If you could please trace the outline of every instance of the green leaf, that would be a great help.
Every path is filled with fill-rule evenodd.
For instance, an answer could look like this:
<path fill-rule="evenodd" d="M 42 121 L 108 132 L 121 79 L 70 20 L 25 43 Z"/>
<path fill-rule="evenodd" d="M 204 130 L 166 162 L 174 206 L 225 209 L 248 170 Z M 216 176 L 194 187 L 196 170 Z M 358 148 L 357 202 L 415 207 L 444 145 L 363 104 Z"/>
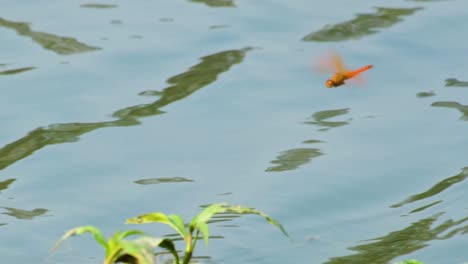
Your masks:
<path fill-rule="evenodd" d="M 209 233 L 209 229 L 207 224 L 205 223 L 199 223 L 198 225 L 198 229 L 201 233 L 205 242 L 206 245 L 208 245 Z"/>
<path fill-rule="evenodd" d="M 175 259 L 176 260 L 175 263 L 179 263 L 179 257 L 176 249 L 174 244 L 172 240 L 168 238 L 164 238 L 159 244 L 159 247 L 163 248 L 171 252 Z"/>
<path fill-rule="evenodd" d="M 205 209 L 192 219 L 190 226 L 192 228 L 198 228 L 199 224 L 201 223 L 205 223 L 210 219 L 216 214 L 225 212 L 228 205 L 227 203 L 217 203 L 209 206 L 205 208 Z"/>
<path fill-rule="evenodd" d="M 413 259 L 408 259 L 410 260 L 406 260 L 395 263 L 393 264 L 423 264 L 423 262 Z"/>
<path fill-rule="evenodd" d="M 77 235 L 81 235 L 86 233 L 90 233 L 94 235 L 94 237 L 95 241 L 99 243 L 101 245 L 106 249 L 107 252 L 108 248 L 108 244 L 106 240 L 99 229 L 93 226 L 80 226 L 82 227 L 77 227 L 70 230 L 65 233 L 57 243 L 52 250 L 56 250 L 65 240 L 72 236 Z"/>
<path fill-rule="evenodd" d="M 282 225 L 274 219 L 272 218 L 268 215 L 262 212 L 256 210 L 252 208 L 251 208 L 238 205 L 236 206 L 232 206 L 226 207 L 226 211 L 235 213 L 240 214 L 253 214 L 258 215 L 263 217 L 272 225 L 280 229 L 283 234 L 287 237 L 289 237 L 288 233 L 286 231 Z"/>
<path fill-rule="evenodd" d="M 169 215 L 168 218 L 172 224 L 172 226 L 182 237 L 186 237 L 187 235 L 187 231 L 186 231 L 184 222 L 182 218 L 178 215 L 172 214 L 173 215 Z"/>
<path fill-rule="evenodd" d="M 127 230 L 129 231 L 125 231 L 122 233 L 119 232 L 119 234 L 117 238 L 119 240 L 121 240 L 129 236 L 136 235 L 144 235 L 145 233 L 139 230 Z"/>
<path fill-rule="evenodd" d="M 136 224 L 157 223 L 161 223 L 166 224 L 173 228 L 175 230 L 185 239 L 187 235 L 183 221 L 181 217 L 177 215 L 171 215 L 167 216 L 166 214 L 159 212 L 152 212 L 154 213 L 150 213 L 138 216 L 133 218 L 127 219 L 126 224 Z"/>
<path fill-rule="evenodd" d="M 120 245 L 123 250 L 123 251 L 118 257 L 113 260 L 115 263 L 119 258 L 123 258 L 125 255 L 129 255 L 133 257 L 139 261 L 136 263 L 143 264 L 154 264 L 154 260 L 152 248 L 151 246 L 144 243 L 139 243 L 137 239 L 133 241 L 122 241 L 121 240 Z"/>
<path fill-rule="evenodd" d="M 142 236 L 130 242 L 137 246 L 140 248 L 134 248 L 125 241 L 125 247 L 123 247 L 126 253 L 127 253 L 135 258 L 140 259 L 144 259 L 144 261 L 153 261 L 153 248 L 160 247 L 167 250 L 172 253 L 176 261 L 175 263 L 179 263 L 179 257 L 177 252 L 173 243 L 170 239 L 166 238 L 161 239 L 161 238 L 150 237 L 148 236 Z M 147 263 L 143 262 L 141 263 Z"/>

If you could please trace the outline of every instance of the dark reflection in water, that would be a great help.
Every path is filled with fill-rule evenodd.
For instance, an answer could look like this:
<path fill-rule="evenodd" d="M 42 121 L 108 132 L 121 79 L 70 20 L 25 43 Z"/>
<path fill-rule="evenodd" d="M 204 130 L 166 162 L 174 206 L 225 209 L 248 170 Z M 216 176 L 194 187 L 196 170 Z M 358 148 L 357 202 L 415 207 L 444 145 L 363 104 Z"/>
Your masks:
<path fill-rule="evenodd" d="M 447 87 L 468 87 L 468 82 L 464 81 L 461 81 L 457 79 L 453 78 L 449 78 L 444 81 L 446 82 L 445 85 Z"/>
<path fill-rule="evenodd" d="M 442 107 L 451 108 L 459 110 L 462 114 L 463 115 L 459 118 L 466 121 L 468 121 L 468 105 L 461 105 L 460 103 L 452 101 L 438 101 L 440 102 L 435 102 L 431 104 L 431 106 L 436 107 Z"/>
<path fill-rule="evenodd" d="M 213 25 L 208 28 L 210 29 L 219 29 L 231 27 L 228 25 Z"/>
<path fill-rule="evenodd" d="M 421 7 L 411 8 L 385 8 L 377 7 L 375 13 L 365 14 L 358 14 L 357 17 L 351 20 L 333 25 L 328 25 L 316 32 L 311 33 L 302 39 L 304 41 L 343 41 L 353 39 L 358 39 L 379 32 L 378 29 L 387 28 L 403 20 L 403 17 L 411 15 L 422 8 Z"/>
<path fill-rule="evenodd" d="M 416 97 L 421 98 L 431 97 L 436 95 L 435 92 L 431 91 L 427 92 L 420 92 L 416 94 Z"/>
<path fill-rule="evenodd" d="M 0 191 L 7 189 L 16 179 L 8 179 L 4 181 L 1 181 L 0 183 Z"/>
<path fill-rule="evenodd" d="M 173 18 L 165 17 L 161 18 L 158 20 L 161 22 L 172 22 L 175 20 Z"/>
<path fill-rule="evenodd" d="M 187 71 L 181 74 L 171 77 L 166 81 L 171 85 L 159 92 L 157 92 L 159 99 L 151 104 L 143 104 L 130 107 L 116 111 L 113 115 L 114 117 L 125 118 L 139 118 L 164 113 L 159 109 L 176 101 L 180 100 L 190 95 L 201 88 L 217 80 L 218 75 L 230 69 L 230 67 L 241 62 L 244 58 L 247 51 L 252 50 L 249 48 L 244 48 L 246 49 L 225 51 L 201 58 L 202 62 L 192 67 Z M 141 94 L 148 95 L 149 91 L 146 91 Z"/>
<path fill-rule="evenodd" d="M 359 252 L 352 255 L 332 258 L 325 263 L 334 264 L 360 264 L 364 263 L 383 264 L 389 263 L 395 258 L 406 255 L 428 246 L 429 242 L 433 240 L 440 240 L 450 238 L 457 234 L 463 234 L 468 232 L 468 225 L 459 226 L 468 221 L 468 217 L 456 221 L 449 219 L 436 226 L 432 227 L 443 213 L 439 213 L 429 217 L 418 221 L 403 229 L 389 233 L 385 236 L 369 240 L 370 243 L 354 246 L 348 249 Z"/>
<path fill-rule="evenodd" d="M 193 180 L 188 179 L 181 177 L 174 177 L 170 178 L 157 178 L 141 179 L 133 182 L 135 183 L 143 185 L 149 185 L 165 183 L 172 183 L 189 182 L 193 182 Z"/>
<path fill-rule="evenodd" d="M 11 75 L 20 73 L 32 70 L 36 68 L 37 67 L 25 67 L 21 68 L 13 69 L 10 70 L 0 71 L 0 75 Z"/>
<path fill-rule="evenodd" d="M 306 140 L 301 143 L 308 144 L 323 143 L 324 143 L 324 141 L 312 139 L 313 140 Z"/>
<path fill-rule="evenodd" d="M 411 211 L 410 212 L 410 213 L 414 213 L 422 211 L 429 208 L 442 202 L 442 200 L 441 200 L 434 202 L 424 206 L 422 206 Z"/>
<path fill-rule="evenodd" d="M 113 21 L 112 19 L 110 23 L 114 25 L 122 25 L 123 23 L 123 21 L 118 19 L 114 19 Z"/>
<path fill-rule="evenodd" d="M 235 7 L 234 1 L 232 0 L 190 0 L 191 2 L 202 3 L 203 3 L 211 7 Z"/>
<path fill-rule="evenodd" d="M 407 204 L 431 197 L 445 190 L 453 185 L 461 182 L 465 180 L 468 176 L 468 167 L 464 167 L 460 173 L 458 174 L 445 179 L 439 182 L 426 191 L 415 195 L 413 195 L 403 201 L 393 205 L 390 207 L 397 208 L 395 207 L 400 207 Z"/>
<path fill-rule="evenodd" d="M 305 164 L 309 163 L 313 158 L 323 155 L 319 148 L 299 148 L 297 149 L 293 149 L 285 151 L 280 153 L 276 160 L 271 161 L 272 164 L 278 164 L 275 166 L 269 167 L 265 170 L 268 172 L 279 172 L 283 171 L 294 170 Z"/>
<path fill-rule="evenodd" d="M 80 7 L 85 8 L 104 9 L 115 8 L 119 6 L 112 4 L 96 4 L 90 3 L 88 4 L 81 4 Z"/>
<path fill-rule="evenodd" d="M 21 22 L 15 22 L 0 18 L 0 26 L 12 29 L 16 31 L 18 35 L 25 36 L 32 38 L 32 40 L 40 45 L 45 49 L 50 50 L 58 54 L 63 55 L 69 55 L 79 53 L 92 51 L 100 49 L 100 48 L 87 45 L 76 40 L 76 39 L 68 37 L 64 37 L 42 32 L 32 31 L 30 28 L 29 23 Z"/>
<path fill-rule="evenodd" d="M 349 124 L 349 122 L 347 121 L 335 121 L 337 122 L 329 121 L 324 121 L 327 119 L 342 115 L 348 114 L 349 112 L 349 108 L 345 108 L 343 109 L 327 110 L 314 113 L 311 118 L 308 119 L 313 121 L 306 121 L 303 123 L 315 125 L 319 126 L 324 128 L 318 129 L 321 131 L 325 131 L 331 128 L 343 126 Z"/>
<path fill-rule="evenodd" d="M 65 143 L 76 142 L 82 134 L 84 134 L 99 128 L 121 126 L 127 126 L 139 124 L 136 120 L 124 119 L 114 121 L 94 123 L 75 123 L 55 124 L 42 128 L 38 128 L 30 132 L 24 137 L 7 145 L 0 149 L 0 170 L 5 168 L 17 161 L 26 157 L 45 146 L 49 145 Z"/>
<path fill-rule="evenodd" d="M 450 0 L 409 0 L 407 1 L 416 2 L 437 2 L 448 1 L 452 1 Z"/>
<path fill-rule="evenodd" d="M 230 50 L 217 53 L 201 58 L 202 61 L 185 72 L 170 78 L 168 81 L 171 85 L 160 92 L 159 99 L 152 103 L 133 106 L 121 109 L 115 112 L 113 116 L 118 118 L 112 121 L 89 123 L 74 123 L 54 124 L 47 127 L 40 127 L 30 132 L 24 137 L 7 145 L 0 149 L 0 170 L 4 169 L 17 161 L 26 157 L 45 146 L 49 145 L 73 142 L 77 141 L 81 135 L 100 128 L 111 127 L 119 127 L 132 126 L 140 124 L 139 118 L 163 113 L 159 108 L 180 100 L 190 95 L 201 88 L 214 82 L 220 74 L 228 70 L 234 65 L 242 62 L 247 52 L 250 48 L 235 50 Z"/>
<path fill-rule="evenodd" d="M 36 217 L 44 214 L 49 211 L 47 209 L 39 208 L 34 209 L 31 211 L 14 208 L 6 207 L 0 207 L 5 209 L 9 212 L 5 212 L 1 214 L 9 215 L 18 219 L 27 220 L 31 220 Z"/>

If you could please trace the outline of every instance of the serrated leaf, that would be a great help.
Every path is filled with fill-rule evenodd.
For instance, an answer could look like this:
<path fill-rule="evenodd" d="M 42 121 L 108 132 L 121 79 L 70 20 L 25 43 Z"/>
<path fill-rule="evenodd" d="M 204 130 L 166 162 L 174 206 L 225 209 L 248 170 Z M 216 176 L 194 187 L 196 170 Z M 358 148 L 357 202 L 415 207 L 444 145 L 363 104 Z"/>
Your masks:
<path fill-rule="evenodd" d="M 208 245 L 209 233 L 209 229 L 207 224 L 205 223 L 199 223 L 198 225 L 198 229 L 201 233 L 203 237 L 205 244 L 206 245 Z"/>
<path fill-rule="evenodd" d="M 181 236 L 185 238 L 187 234 L 183 221 L 181 217 L 177 215 L 171 215 L 167 216 L 166 214 L 159 212 L 152 212 L 154 213 L 150 213 L 138 216 L 133 218 L 127 219 L 126 224 L 136 224 L 157 223 L 161 223 L 169 225 L 171 227 L 178 232 Z"/>
<path fill-rule="evenodd" d="M 108 248 L 108 244 L 101 231 L 97 228 L 93 226 L 80 226 L 82 227 L 77 227 L 70 230 L 65 233 L 57 243 L 52 250 L 53 251 L 57 249 L 65 240 L 72 236 L 77 235 L 81 235 L 87 233 L 89 233 L 93 235 L 96 242 L 97 242 L 101 245 L 106 249 L 107 252 Z"/>

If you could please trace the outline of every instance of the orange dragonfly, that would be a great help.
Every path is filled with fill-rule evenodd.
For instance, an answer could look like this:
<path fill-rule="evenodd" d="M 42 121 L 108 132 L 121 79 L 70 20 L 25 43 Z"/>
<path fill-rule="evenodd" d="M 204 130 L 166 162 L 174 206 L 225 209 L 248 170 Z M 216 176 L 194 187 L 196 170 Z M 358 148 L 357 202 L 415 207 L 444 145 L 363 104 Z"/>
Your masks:
<path fill-rule="evenodd" d="M 330 52 L 329 56 L 322 58 L 316 68 L 318 70 L 321 72 L 334 73 L 332 77 L 325 82 L 325 86 L 328 88 L 338 87 L 344 84 L 346 80 L 350 79 L 355 77 L 361 73 L 373 67 L 373 65 L 367 65 L 360 68 L 356 70 L 347 70 L 345 67 L 343 62 L 341 58 L 338 54 L 334 52 Z"/>

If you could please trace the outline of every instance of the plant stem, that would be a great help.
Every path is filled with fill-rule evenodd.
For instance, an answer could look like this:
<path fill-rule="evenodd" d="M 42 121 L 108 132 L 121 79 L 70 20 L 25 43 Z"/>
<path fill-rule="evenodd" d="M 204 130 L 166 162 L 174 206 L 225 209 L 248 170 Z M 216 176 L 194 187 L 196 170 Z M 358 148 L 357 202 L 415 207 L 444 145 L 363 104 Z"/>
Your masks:
<path fill-rule="evenodd" d="M 184 256 L 182 262 L 182 264 L 187 264 L 190 262 L 193 252 L 193 250 L 196 244 L 199 232 L 198 229 L 194 238 L 193 235 L 193 230 L 188 236 L 186 242 L 186 248 Z"/>

